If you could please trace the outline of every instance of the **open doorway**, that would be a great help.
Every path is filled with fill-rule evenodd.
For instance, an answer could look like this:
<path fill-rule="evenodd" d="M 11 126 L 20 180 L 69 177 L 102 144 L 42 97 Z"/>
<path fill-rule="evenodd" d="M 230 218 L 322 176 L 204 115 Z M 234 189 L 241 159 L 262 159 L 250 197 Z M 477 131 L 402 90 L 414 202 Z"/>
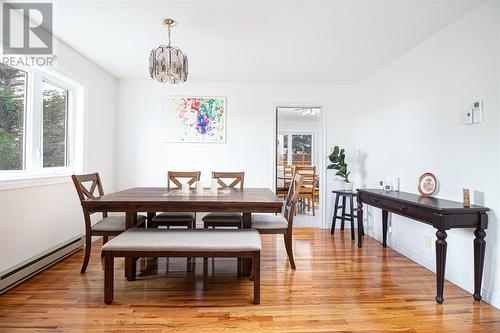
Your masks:
<path fill-rule="evenodd" d="M 322 147 L 322 108 L 317 106 L 278 106 L 276 110 L 276 160 L 274 173 L 275 175 L 276 193 L 284 198 L 288 190 L 294 171 L 304 176 L 304 182 L 297 207 L 297 214 L 294 220 L 294 225 L 304 227 L 322 227 L 321 195 L 320 186 L 322 175 L 322 161 L 321 157 Z"/>

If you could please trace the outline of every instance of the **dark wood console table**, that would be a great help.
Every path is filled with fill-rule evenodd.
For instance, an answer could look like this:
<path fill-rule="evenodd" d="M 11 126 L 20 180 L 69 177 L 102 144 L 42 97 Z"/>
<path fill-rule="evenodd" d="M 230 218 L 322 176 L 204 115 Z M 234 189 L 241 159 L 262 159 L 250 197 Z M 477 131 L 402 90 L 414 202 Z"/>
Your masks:
<path fill-rule="evenodd" d="M 410 193 L 395 191 L 388 192 L 376 189 L 357 189 L 358 219 L 358 247 L 362 247 L 363 213 L 363 203 L 382 209 L 383 244 L 386 248 L 388 212 L 392 212 L 430 225 L 437 229 L 436 252 L 436 262 L 437 294 L 436 298 L 437 303 L 442 304 L 444 300 L 443 295 L 447 244 L 446 240 L 447 236 L 446 230 L 454 228 L 475 228 L 474 251 L 474 300 L 481 301 L 481 288 L 484 262 L 485 248 L 486 243 L 484 239 L 486 235 L 485 230 L 488 225 L 488 217 L 486 212 L 490 209 L 485 207 L 473 205 L 466 207 L 460 202 L 422 196 Z"/>

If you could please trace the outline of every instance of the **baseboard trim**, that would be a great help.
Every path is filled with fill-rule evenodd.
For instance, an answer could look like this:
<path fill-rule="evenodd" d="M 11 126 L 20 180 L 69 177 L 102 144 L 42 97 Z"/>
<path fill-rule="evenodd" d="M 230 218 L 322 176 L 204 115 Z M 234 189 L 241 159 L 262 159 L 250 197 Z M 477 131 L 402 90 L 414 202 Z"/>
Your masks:
<path fill-rule="evenodd" d="M 79 235 L 67 241 L 57 245 L 19 264 L 0 272 L 0 294 L 2 294 L 14 287 L 27 280 L 33 276 L 62 260 L 81 249 L 84 243 L 84 239 L 82 235 Z"/>

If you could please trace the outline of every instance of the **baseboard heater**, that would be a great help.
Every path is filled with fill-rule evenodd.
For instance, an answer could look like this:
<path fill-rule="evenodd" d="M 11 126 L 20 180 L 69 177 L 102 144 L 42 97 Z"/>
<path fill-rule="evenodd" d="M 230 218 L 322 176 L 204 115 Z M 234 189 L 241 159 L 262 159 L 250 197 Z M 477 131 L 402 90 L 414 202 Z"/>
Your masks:
<path fill-rule="evenodd" d="M 25 281 L 31 277 L 78 251 L 83 247 L 84 241 L 84 236 L 80 235 L 60 244 L 57 245 L 21 263 L 1 272 L 0 273 L 0 294 L 2 294 L 8 290 Z"/>

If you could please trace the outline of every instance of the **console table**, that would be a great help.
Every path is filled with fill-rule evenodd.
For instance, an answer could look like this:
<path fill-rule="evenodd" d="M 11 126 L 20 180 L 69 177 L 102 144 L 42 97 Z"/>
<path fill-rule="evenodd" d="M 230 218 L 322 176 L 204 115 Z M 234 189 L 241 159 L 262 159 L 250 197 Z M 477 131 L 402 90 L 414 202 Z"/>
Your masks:
<path fill-rule="evenodd" d="M 437 292 L 436 301 L 440 304 L 444 303 L 443 293 L 447 245 L 446 239 L 447 235 L 446 231 L 453 228 L 475 228 L 474 251 L 474 300 L 481 301 L 481 288 L 484 262 L 485 248 L 486 243 L 484 239 L 486 235 L 485 230 L 488 225 L 488 217 L 486 212 L 490 209 L 485 207 L 474 205 L 466 207 L 460 202 L 422 196 L 410 193 L 395 191 L 386 191 L 375 189 L 357 189 L 358 219 L 358 247 L 362 247 L 363 213 L 363 204 L 369 205 L 382 209 L 382 228 L 383 244 L 386 248 L 388 212 L 392 212 L 430 225 L 437 229 L 436 252 L 436 262 Z"/>

